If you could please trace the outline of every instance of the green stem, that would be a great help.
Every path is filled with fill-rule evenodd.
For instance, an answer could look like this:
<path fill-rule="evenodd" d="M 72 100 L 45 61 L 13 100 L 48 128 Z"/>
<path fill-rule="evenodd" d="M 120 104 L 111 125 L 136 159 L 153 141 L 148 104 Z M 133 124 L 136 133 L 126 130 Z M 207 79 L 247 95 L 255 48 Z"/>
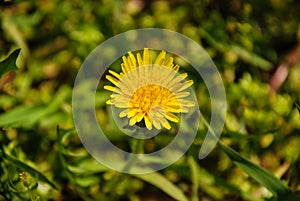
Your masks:
<path fill-rule="evenodd" d="M 134 139 L 134 141 L 133 141 L 131 146 L 132 150 L 132 153 L 136 154 L 140 154 L 144 153 L 144 146 L 145 140 L 143 139 Z M 132 166 L 134 166 L 137 161 L 134 161 L 134 155 L 130 155 L 129 160 L 128 158 L 128 162 L 125 166 L 123 170 L 125 171 L 123 172 L 128 172 Z"/>

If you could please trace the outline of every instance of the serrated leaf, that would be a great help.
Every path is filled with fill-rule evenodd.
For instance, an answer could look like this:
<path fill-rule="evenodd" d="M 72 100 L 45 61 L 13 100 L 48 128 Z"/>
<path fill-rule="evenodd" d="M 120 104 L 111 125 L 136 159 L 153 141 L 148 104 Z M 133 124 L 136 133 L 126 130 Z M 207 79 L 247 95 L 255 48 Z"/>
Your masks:
<path fill-rule="evenodd" d="M 13 70 L 18 70 L 18 68 L 16 64 L 16 61 L 19 55 L 21 49 L 17 49 L 15 50 L 5 59 L 1 62 L 0 63 L 0 78 L 6 73 Z"/>
<path fill-rule="evenodd" d="M 229 157 L 232 161 L 246 173 L 258 182 L 269 190 L 277 199 L 277 200 L 284 201 L 294 201 L 298 200 L 291 189 L 290 189 L 284 184 L 279 179 L 269 172 L 261 167 L 244 158 L 241 156 L 235 151 L 229 147 L 219 142 L 219 144 L 221 148 Z"/>
<path fill-rule="evenodd" d="M 136 174 L 132 176 L 134 176 L 153 185 L 157 187 L 164 192 L 176 200 L 181 201 L 188 201 L 188 199 L 184 194 L 181 189 L 176 186 L 172 183 L 165 177 L 157 172 L 152 172 L 154 173 L 144 174 Z"/>

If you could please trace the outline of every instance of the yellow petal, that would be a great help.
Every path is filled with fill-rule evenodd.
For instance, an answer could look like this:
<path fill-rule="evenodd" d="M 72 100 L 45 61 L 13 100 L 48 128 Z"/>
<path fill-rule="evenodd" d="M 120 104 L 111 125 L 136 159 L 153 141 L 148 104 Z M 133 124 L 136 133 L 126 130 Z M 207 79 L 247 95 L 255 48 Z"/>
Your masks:
<path fill-rule="evenodd" d="M 155 61 L 154 64 L 161 65 L 163 64 L 166 53 L 165 51 L 161 51 Z"/>
<path fill-rule="evenodd" d="M 145 115 L 145 113 L 141 112 L 139 112 L 136 116 L 136 121 L 139 122 L 142 120 Z"/>
<path fill-rule="evenodd" d="M 172 67 L 173 70 L 177 72 L 178 72 L 179 68 L 179 65 L 176 64 L 174 67 Z"/>
<path fill-rule="evenodd" d="M 137 58 L 138 64 L 139 66 L 143 66 L 143 60 L 140 54 L 141 53 L 137 53 Z"/>
<path fill-rule="evenodd" d="M 137 62 L 135 56 L 130 52 L 128 53 L 129 55 L 128 59 L 129 57 L 128 61 L 129 60 L 131 64 L 131 69 L 136 68 L 136 64 Z"/>
<path fill-rule="evenodd" d="M 130 102 L 130 97 L 118 94 L 113 93 L 110 97 L 118 102 L 123 102 L 128 104 L 129 100 Z"/>
<path fill-rule="evenodd" d="M 179 104 L 177 104 L 173 106 L 165 106 L 165 109 L 169 112 L 176 113 L 180 113 L 181 112 L 181 108 Z"/>
<path fill-rule="evenodd" d="M 139 109 L 137 108 L 132 108 L 134 109 L 130 109 L 128 115 L 128 117 L 132 117 L 136 115 L 137 114 Z"/>
<path fill-rule="evenodd" d="M 132 126 L 136 124 L 136 119 L 135 118 L 131 118 L 129 122 L 129 125 Z"/>
<path fill-rule="evenodd" d="M 109 74 L 110 73 L 114 76 L 120 80 L 121 80 L 121 76 L 117 73 L 111 70 L 109 70 Z"/>
<path fill-rule="evenodd" d="M 130 65 L 127 59 L 127 57 L 123 56 L 122 58 L 124 66 L 126 72 L 123 73 L 125 73 L 129 72 L 131 69 L 130 70 Z"/>
<path fill-rule="evenodd" d="M 106 79 L 110 81 L 112 83 L 117 86 L 117 85 L 119 81 L 115 78 L 110 75 L 106 75 Z"/>
<path fill-rule="evenodd" d="M 143 67 L 139 67 L 138 69 L 139 73 L 138 71 L 139 81 L 139 86 L 143 86 L 144 84 L 148 82 L 149 78 L 149 76 L 146 72 L 146 68 L 147 69 L 149 68 L 146 66 L 141 66 Z"/>
<path fill-rule="evenodd" d="M 125 75 L 127 72 L 127 71 L 124 65 L 124 63 L 122 63 L 121 66 L 122 71 Z"/>
<path fill-rule="evenodd" d="M 165 116 L 168 120 L 178 123 L 179 122 L 179 118 L 173 114 L 169 112 L 167 112 Z"/>
<path fill-rule="evenodd" d="M 113 102 L 114 105 L 119 108 L 128 108 L 128 103 L 124 102 Z"/>
<path fill-rule="evenodd" d="M 157 81 L 158 79 L 158 84 L 161 84 L 163 87 L 162 83 L 164 83 L 166 79 L 168 79 L 170 73 L 170 69 L 166 67 L 157 67 L 159 75 Z M 155 66 L 154 67 L 155 69 Z"/>
<path fill-rule="evenodd" d="M 195 103 L 194 102 L 189 100 L 180 99 L 177 101 L 181 102 L 179 103 L 185 107 L 194 107 L 195 105 Z"/>
<path fill-rule="evenodd" d="M 168 129 L 169 131 L 171 129 L 171 125 L 170 124 L 166 119 L 163 123 L 164 128 Z"/>
<path fill-rule="evenodd" d="M 146 65 L 151 63 L 150 58 L 150 57 L 149 53 L 148 48 L 144 48 L 143 57 L 143 65 Z"/>
<path fill-rule="evenodd" d="M 173 89 L 175 92 L 175 93 L 178 92 L 182 91 L 186 89 L 192 85 L 193 84 L 193 80 L 189 80 L 185 82 L 180 85 L 180 87 L 177 86 L 177 87 Z"/>
<path fill-rule="evenodd" d="M 116 88 L 108 85 L 105 85 L 104 88 L 105 89 L 109 91 L 110 91 L 114 92 Z"/>
<path fill-rule="evenodd" d="M 148 116 L 144 116 L 144 118 L 145 124 L 148 130 L 152 130 L 152 124 Z"/>
<path fill-rule="evenodd" d="M 183 74 L 178 76 L 173 79 L 172 80 L 172 81 L 167 84 L 167 88 L 172 91 L 174 91 L 174 88 L 178 88 L 179 85 L 179 87 L 181 86 L 180 83 L 187 75 L 186 73 Z"/>
<path fill-rule="evenodd" d="M 176 95 L 175 95 L 177 99 L 186 97 L 190 95 L 190 92 L 183 91 L 183 92 L 176 93 Z"/>
<path fill-rule="evenodd" d="M 170 68 L 171 66 L 172 68 L 173 58 L 171 57 L 169 57 L 168 60 L 165 61 L 163 65 L 164 65 Z"/>
<path fill-rule="evenodd" d="M 184 107 L 181 108 L 181 113 L 188 113 L 189 109 Z"/>
<path fill-rule="evenodd" d="M 165 115 L 165 113 L 163 109 L 162 110 L 156 111 L 155 115 L 160 118 L 163 118 Z"/>
<path fill-rule="evenodd" d="M 122 110 L 124 111 L 120 112 L 119 117 L 122 118 L 127 116 L 129 111 L 129 109 L 125 109 L 127 110 Z"/>
<path fill-rule="evenodd" d="M 161 85 L 164 86 L 167 88 L 168 85 L 175 75 L 176 75 L 177 71 L 173 69 L 168 69 L 168 73 L 167 71 L 164 81 L 163 79 Z"/>
<path fill-rule="evenodd" d="M 159 121 L 155 118 L 154 118 L 152 122 L 152 123 L 156 129 L 160 130 L 161 129 L 161 125 Z"/>

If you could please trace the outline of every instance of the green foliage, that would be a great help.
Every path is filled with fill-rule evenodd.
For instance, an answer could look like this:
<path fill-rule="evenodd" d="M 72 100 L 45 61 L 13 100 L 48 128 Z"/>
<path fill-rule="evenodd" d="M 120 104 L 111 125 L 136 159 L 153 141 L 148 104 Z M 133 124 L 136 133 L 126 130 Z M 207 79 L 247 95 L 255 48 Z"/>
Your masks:
<path fill-rule="evenodd" d="M 117 200 L 137 201 L 142 200 L 203 200 L 226 201 L 247 200 L 251 201 L 278 200 L 297 200 L 295 193 L 299 195 L 300 183 L 299 165 L 300 161 L 300 120 L 300 101 L 299 62 L 289 63 L 288 77 L 276 93 L 269 84 L 278 64 L 285 63 L 286 55 L 298 45 L 300 37 L 299 3 L 295 0 L 285 1 L 274 0 L 266 1 L 242 1 L 238 0 L 220 1 L 213 0 L 207 1 L 163 1 L 117 0 L 85 1 L 34 0 L 24 1 L 0 1 L 0 54 L 2 62 L 0 64 L 0 200 L 102 200 L 106 201 Z M 209 156 L 202 160 L 196 158 L 208 128 L 200 121 L 196 139 L 186 154 L 174 164 L 164 170 L 146 175 L 130 175 L 119 173 L 104 166 L 94 159 L 85 149 L 77 135 L 72 118 L 72 89 L 75 77 L 83 61 L 98 44 L 124 31 L 148 27 L 169 29 L 184 34 L 203 46 L 217 66 L 225 84 L 228 109 L 225 126 L 219 144 Z M 102 79 L 95 96 L 96 114 L 100 124 L 108 138 L 117 146 L 127 151 L 132 151 L 135 143 L 122 134 L 114 122 L 110 109 L 105 103 L 110 93 L 102 89 L 106 81 Z M 201 111 L 205 120 L 210 118 L 210 99 L 205 85 L 188 65 L 176 56 L 175 63 L 180 63 L 182 71 L 187 71 L 190 78 L 195 81 L 194 87 Z M 153 139 L 145 140 L 144 151 L 151 152 L 161 149 L 173 139 L 173 134 L 162 133 Z M 110 68 L 119 71 L 120 62 L 116 61 Z M 16 66 L 17 57 L 20 64 L 21 69 Z M 18 57 L 20 52 L 22 48 L 22 57 Z M 19 69 L 14 73 L 6 72 Z M 6 58 L 7 52 L 13 52 Z"/>
<path fill-rule="evenodd" d="M 294 195 L 292 191 L 288 188 L 277 178 L 269 172 L 257 165 L 242 157 L 232 149 L 221 143 L 219 143 L 219 144 L 222 149 L 231 159 L 234 163 L 242 169 L 248 174 L 262 185 L 268 189 L 276 196 L 278 200 L 287 201 L 295 201 L 297 200 L 296 195 Z"/>
<path fill-rule="evenodd" d="M 300 108 L 299 104 L 295 103 L 296 106 L 300 114 Z"/>
<path fill-rule="evenodd" d="M 25 163 L 19 160 L 13 156 L 9 155 L 10 154 L 5 152 L 7 152 L 7 148 L 5 147 L 3 147 L 3 152 L 1 152 L 1 157 L 3 157 L 3 159 L 8 161 L 12 165 L 24 170 L 24 171 L 29 173 L 30 175 L 34 175 L 36 177 L 41 181 L 47 183 L 52 187 L 56 189 L 57 189 L 56 185 L 53 183 L 45 176 L 37 170 L 31 167 Z"/>
<path fill-rule="evenodd" d="M 13 51 L 8 57 L 1 62 L 0 63 L 0 78 L 6 73 L 13 70 L 18 70 L 18 67 L 16 65 L 16 61 L 20 52 L 21 49 L 16 49 L 18 50 Z"/>
<path fill-rule="evenodd" d="M 139 174 L 135 175 L 136 177 L 141 179 L 144 181 L 148 182 L 153 185 L 160 189 L 175 199 L 179 201 L 188 201 L 188 199 L 184 194 L 181 189 L 176 186 L 173 184 L 167 179 L 162 175 L 156 172 L 148 174 Z"/>

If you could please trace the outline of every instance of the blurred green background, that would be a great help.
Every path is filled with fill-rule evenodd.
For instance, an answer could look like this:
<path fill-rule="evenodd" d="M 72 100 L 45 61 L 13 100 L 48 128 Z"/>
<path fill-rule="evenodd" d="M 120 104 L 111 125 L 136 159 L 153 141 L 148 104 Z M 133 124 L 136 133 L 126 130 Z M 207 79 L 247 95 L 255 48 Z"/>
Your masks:
<path fill-rule="evenodd" d="M 189 0 L 158 1 L 154 0 L 103 0 L 97 1 L 69 0 L 41 0 L 21 1 L 17 0 L 5 1 L 1 0 L 0 5 L 0 61 L 5 60 L 14 49 L 22 48 L 17 63 L 19 70 L 5 73 L 0 80 L 0 200 L 104 200 L 154 201 L 189 200 L 194 201 L 287 200 L 299 200 L 295 197 L 300 191 L 300 119 L 297 104 L 300 100 L 300 12 L 300 2 L 296 0 L 279 0 L 253 1 L 230 0 L 226 1 L 208 0 L 195 1 Z M 202 160 L 197 159 L 197 155 L 207 129 L 203 122 L 199 122 L 199 130 L 195 141 L 186 154 L 177 162 L 164 170 L 148 175 L 129 175 L 116 172 L 105 167 L 95 161 L 82 146 L 75 130 L 72 118 L 72 87 L 78 70 L 89 53 L 102 42 L 118 34 L 129 30 L 148 27 L 163 28 L 179 32 L 191 38 L 203 47 L 214 61 L 223 79 L 225 85 L 228 104 L 227 118 L 221 138 L 223 145 L 217 146 L 209 156 Z M 112 118 L 105 103 L 109 94 L 100 87 L 96 95 L 96 104 L 98 119 L 105 126 L 105 131 L 117 145 L 131 149 L 132 142 L 125 140 L 112 122 Z M 200 83 L 194 86 L 202 113 L 208 118 L 210 101 L 205 86 Z M 164 134 L 146 143 L 145 149 L 149 151 L 164 146 L 173 136 Z M 229 146 L 238 152 L 233 152 Z M 245 157 L 251 161 L 244 161 Z M 266 171 L 257 167 L 263 167 Z"/>

